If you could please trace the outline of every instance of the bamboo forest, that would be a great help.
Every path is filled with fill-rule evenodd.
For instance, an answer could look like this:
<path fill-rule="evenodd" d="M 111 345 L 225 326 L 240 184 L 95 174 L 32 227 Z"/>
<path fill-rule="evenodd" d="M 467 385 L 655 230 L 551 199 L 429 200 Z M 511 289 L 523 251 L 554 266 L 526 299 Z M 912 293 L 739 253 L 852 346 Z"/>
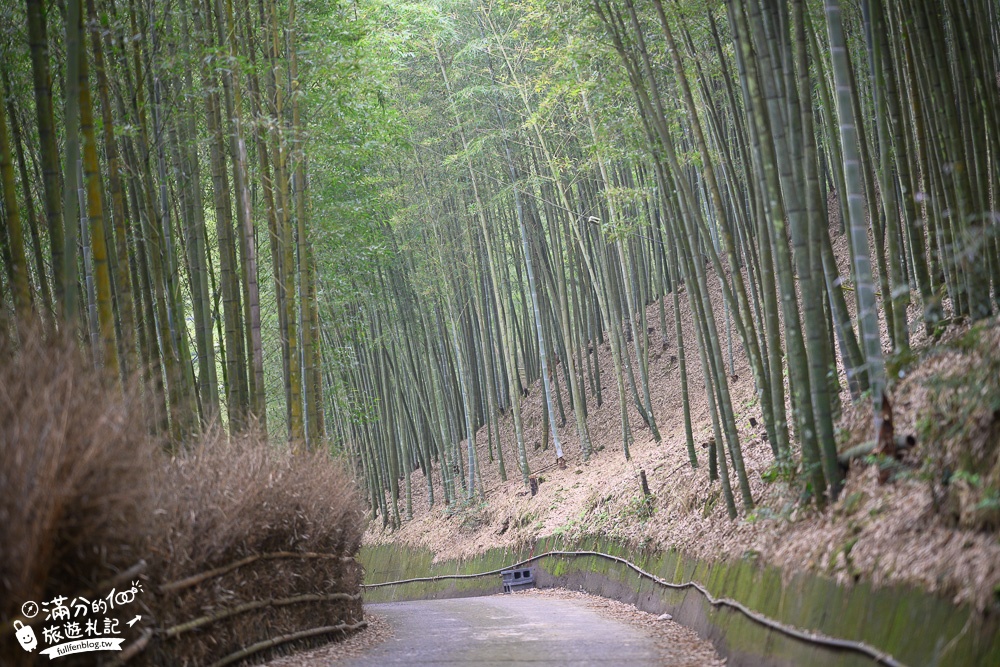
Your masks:
<path fill-rule="evenodd" d="M 365 644 L 351 665 L 403 664 L 378 637 L 446 612 L 397 602 L 493 593 L 529 584 L 582 590 L 639 606 L 615 621 L 634 629 L 646 613 L 683 658 L 578 645 L 553 664 L 790 665 L 1000 664 L 1000 1 L 981 0 L 3 0 L 0 15 L 0 431 L 0 544 L 0 607 L 0 662 L 30 660 L 19 629 L 34 623 L 21 602 L 145 582 L 143 620 L 126 637 L 122 661 L 193 665 L 301 658 L 299 652 L 351 634 Z M 517 638 L 456 664 L 521 664 Z M 438 643 L 406 648 L 433 664 L 452 664 Z M 523 623 L 571 612 L 529 607 L 509 611 Z M 585 632 L 591 642 L 610 631 L 607 618 Z M 454 618 L 477 619 L 481 611 L 455 606 Z M 525 597 L 525 605 L 584 603 Z"/>

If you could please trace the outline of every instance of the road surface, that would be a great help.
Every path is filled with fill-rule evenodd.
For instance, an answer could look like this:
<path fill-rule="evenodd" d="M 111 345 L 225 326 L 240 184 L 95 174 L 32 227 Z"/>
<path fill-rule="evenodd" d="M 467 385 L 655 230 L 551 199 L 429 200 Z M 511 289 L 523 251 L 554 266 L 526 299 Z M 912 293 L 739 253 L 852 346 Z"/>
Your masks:
<path fill-rule="evenodd" d="M 393 636 L 360 657 L 342 663 L 350 667 L 381 667 L 387 665 L 503 666 L 567 667 L 665 664 L 664 656 L 651 635 L 639 627 L 603 616 L 579 601 L 518 595 L 416 601 L 366 605 L 367 610 L 386 619 L 393 628 Z"/>

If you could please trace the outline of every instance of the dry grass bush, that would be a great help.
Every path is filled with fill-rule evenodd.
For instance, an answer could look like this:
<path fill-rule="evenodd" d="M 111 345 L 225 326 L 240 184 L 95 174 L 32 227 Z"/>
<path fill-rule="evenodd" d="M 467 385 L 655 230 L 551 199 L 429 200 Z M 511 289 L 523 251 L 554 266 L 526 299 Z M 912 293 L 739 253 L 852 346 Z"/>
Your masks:
<path fill-rule="evenodd" d="M 359 548 L 363 521 L 357 490 L 344 469 L 324 453 L 305 452 L 285 447 L 270 447 L 262 434 L 251 432 L 230 438 L 216 429 L 201 440 L 197 447 L 164 465 L 155 495 L 157 548 L 161 551 L 164 575 L 168 581 L 197 573 L 190 567 L 213 567 L 226 564 L 251 553 L 294 551 L 352 554 Z"/>
<path fill-rule="evenodd" d="M 157 447 L 142 426 L 138 392 L 125 397 L 109 390 L 71 342 L 42 342 L 41 336 L 29 336 L 19 351 L 7 340 L 0 340 L 0 571 L 0 655 L 3 662 L 27 659 L 9 629 L 24 600 L 39 601 L 83 591 L 137 562 L 143 556 L 141 549 L 147 538 L 148 495 Z"/>
<path fill-rule="evenodd" d="M 169 462 L 156 486 L 155 569 L 168 583 L 235 562 L 250 555 L 280 552 L 319 553 L 342 557 L 353 557 L 360 545 L 364 519 L 356 489 L 345 469 L 327 455 L 267 446 L 263 437 L 253 432 L 230 439 L 217 432 L 205 438 L 198 448 Z M 166 628 L 202 615 L 255 600 L 274 600 L 307 594 L 358 593 L 362 570 L 354 561 L 282 558 L 260 561 L 160 599 L 158 625 Z M 360 600 L 303 603 L 244 614 L 162 643 L 146 658 L 160 664 L 173 664 L 183 658 L 197 665 L 211 662 L 256 641 L 305 629 L 362 619 Z"/>
<path fill-rule="evenodd" d="M 365 523 L 357 490 L 343 466 L 326 454 L 299 452 L 269 444 L 264 436 L 254 433 L 232 438 L 216 429 L 180 455 L 170 457 L 145 426 L 142 391 L 125 392 L 104 383 L 72 343 L 42 343 L 37 336 L 17 349 L 8 341 L 0 341 L 0 664 L 34 664 L 34 658 L 20 649 L 10 628 L 24 601 L 80 594 L 144 559 L 142 614 L 160 630 L 251 601 L 277 600 L 305 594 L 358 593 L 361 569 L 351 558 L 358 550 Z M 169 640 L 159 634 L 132 663 L 206 665 L 250 644 L 289 633 L 361 618 L 361 602 L 353 599 L 261 608 Z M 163 593 L 160 586 L 259 554 L 278 552 L 321 553 L 335 557 L 263 559 L 178 591 Z M 137 638 L 137 629 L 126 633 L 125 649 Z M 85 654 L 89 663 L 99 654 Z"/>

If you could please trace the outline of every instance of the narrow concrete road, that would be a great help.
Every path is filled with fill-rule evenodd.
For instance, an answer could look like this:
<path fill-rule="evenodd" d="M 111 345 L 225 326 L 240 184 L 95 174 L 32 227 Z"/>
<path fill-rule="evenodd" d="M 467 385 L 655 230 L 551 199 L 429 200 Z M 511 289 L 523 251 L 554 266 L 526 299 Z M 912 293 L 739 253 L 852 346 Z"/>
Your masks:
<path fill-rule="evenodd" d="M 380 667 L 384 665 L 466 665 L 510 667 L 520 665 L 545 666 L 611 666 L 664 664 L 662 655 L 651 637 L 636 627 L 603 617 L 578 601 L 525 596 L 493 596 L 486 597 L 417 601 L 368 605 L 366 609 L 387 619 L 393 627 L 394 636 L 371 650 L 363 657 L 347 661 L 348 667 Z"/>

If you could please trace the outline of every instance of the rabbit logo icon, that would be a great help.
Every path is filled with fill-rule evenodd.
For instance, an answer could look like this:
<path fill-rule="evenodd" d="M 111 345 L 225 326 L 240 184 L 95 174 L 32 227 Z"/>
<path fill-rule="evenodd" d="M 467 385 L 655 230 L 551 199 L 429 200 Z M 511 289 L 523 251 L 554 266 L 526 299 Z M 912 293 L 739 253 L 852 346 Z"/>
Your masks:
<path fill-rule="evenodd" d="M 31 627 L 23 625 L 20 621 L 13 621 L 17 639 L 23 649 L 29 652 L 33 651 L 37 646 L 37 639 Z"/>

